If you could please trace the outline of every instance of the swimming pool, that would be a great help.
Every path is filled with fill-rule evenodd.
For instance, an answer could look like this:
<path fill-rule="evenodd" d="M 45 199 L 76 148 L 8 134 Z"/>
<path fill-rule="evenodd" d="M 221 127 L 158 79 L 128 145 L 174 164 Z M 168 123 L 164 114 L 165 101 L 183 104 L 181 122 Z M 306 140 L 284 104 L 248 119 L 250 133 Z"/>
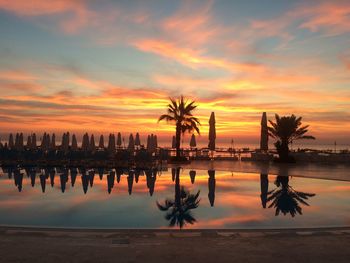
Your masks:
<path fill-rule="evenodd" d="M 280 176 L 275 175 L 207 170 L 169 169 L 152 169 L 146 170 L 124 169 L 96 169 L 36 168 L 13 168 L 0 170 L 0 225 L 16 226 L 56 227 L 73 228 L 169 228 L 172 223 L 176 229 L 181 226 L 185 229 L 250 229 L 327 227 L 350 226 L 350 182 Z"/>

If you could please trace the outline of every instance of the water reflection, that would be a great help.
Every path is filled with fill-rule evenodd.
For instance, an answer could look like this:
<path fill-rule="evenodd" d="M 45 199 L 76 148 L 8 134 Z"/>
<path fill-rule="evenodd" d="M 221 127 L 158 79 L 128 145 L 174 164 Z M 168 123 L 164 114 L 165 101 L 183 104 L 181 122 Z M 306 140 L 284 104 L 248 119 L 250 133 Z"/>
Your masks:
<path fill-rule="evenodd" d="M 180 186 L 180 168 L 172 168 L 172 174 L 175 178 L 175 195 L 174 199 L 166 198 L 163 204 L 161 204 L 157 201 L 156 203 L 158 208 L 162 211 L 167 211 L 166 216 L 165 214 L 165 219 L 169 221 L 169 226 L 174 227 L 175 225 L 180 227 L 180 229 L 186 224 L 194 224 L 196 221 L 190 210 L 197 208 L 199 205 L 200 201 L 199 197 L 200 191 L 195 194 L 191 194 L 184 186 Z"/>
<path fill-rule="evenodd" d="M 59 202 L 58 194 L 64 193 L 66 200 L 88 200 L 114 200 L 113 195 L 102 195 L 101 191 L 110 194 L 118 189 L 118 200 L 112 202 L 126 207 L 125 211 L 133 209 L 129 204 L 137 202 L 142 205 L 158 210 L 165 211 L 165 217 L 170 226 L 184 227 L 210 225 L 205 219 L 208 215 L 216 218 L 219 226 L 225 222 L 244 220 L 259 220 L 263 218 L 275 217 L 280 214 L 289 214 L 293 217 L 298 214 L 303 215 L 302 207 L 309 205 L 308 200 L 316 194 L 296 190 L 290 184 L 290 177 L 281 170 L 279 176 L 270 175 L 261 172 L 260 177 L 246 174 L 243 179 L 238 176 L 214 170 L 202 171 L 189 170 L 184 173 L 182 178 L 180 168 L 173 168 L 164 177 L 160 175 L 162 168 L 158 167 L 144 169 L 134 168 L 111 168 L 101 167 L 97 168 L 75 167 L 16 167 L 3 167 L 3 171 L 14 184 L 20 193 L 28 185 L 51 197 L 55 197 L 52 202 Z M 208 196 L 200 205 L 200 191 Z M 38 204 L 47 198 L 34 200 Z M 0 183 L 0 187 L 9 183 L 4 181 Z M 122 199 L 130 194 L 134 198 Z M 72 187 L 79 188 L 79 191 L 72 191 Z M 50 191 L 49 184 L 57 193 Z M 313 192 L 320 188 L 311 187 Z M 299 189 L 304 185 L 298 185 L 294 186 Z M 82 193 L 86 194 L 90 191 L 89 196 L 85 197 Z M 122 182 L 116 190 L 116 185 L 120 183 L 122 177 Z M 229 211 L 234 211 L 227 219 Z M 91 206 L 103 205 L 103 202 Z M 271 208 L 264 210 L 260 206 Z M 156 191 L 156 198 L 151 198 Z M 98 190 L 91 191 L 92 186 Z M 305 185 L 307 191 L 310 184 Z M 144 195 L 151 196 L 144 199 Z M 255 215 L 250 216 L 253 210 Z M 310 179 L 308 183 L 315 182 Z M 36 190 L 32 196 L 37 195 Z M 1 197 L 0 199 L 0 212 L 1 210 Z M 5 200 L 5 194 L 1 196 Z M 197 209 L 195 215 L 193 209 Z M 165 224 L 164 219 L 161 226 Z"/>
<path fill-rule="evenodd" d="M 268 174 L 265 174 L 261 173 L 260 176 L 260 181 L 261 195 L 260 195 L 262 207 L 265 208 L 266 208 L 267 198 L 269 182 L 268 178 Z"/>
<path fill-rule="evenodd" d="M 276 177 L 275 186 L 276 184 L 277 188 L 267 193 L 267 198 L 265 204 L 266 206 L 266 202 L 269 203 L 269 208 L 275 208 L 275 215 L 278 216 L 281 212 L 285 215 L 289 213 L 293 218 L 297 214 L 302 215 L 302 205 L 310 206 L 306 201 L 311 197 L 316 195 L 313 193 L 309 193 L 297 191 L 289 185 L 289 176 L 282 176 L 280 175 Z"/>
<path fill-rule="evenodd" d="M 208 188 L 209 190 L 208 197 L 210 204 L 212 207 L 214 206 L 215 196 L 216 178 L 215 180 L 215 170 L 208 170 L 208 176 L 209 174 L 208 183 Z"/>

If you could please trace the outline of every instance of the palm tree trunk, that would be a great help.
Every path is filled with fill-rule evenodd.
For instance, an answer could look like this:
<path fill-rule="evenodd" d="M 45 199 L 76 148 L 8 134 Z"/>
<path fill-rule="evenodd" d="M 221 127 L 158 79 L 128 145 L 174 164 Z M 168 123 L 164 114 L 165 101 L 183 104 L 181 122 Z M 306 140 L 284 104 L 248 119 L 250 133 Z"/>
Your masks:
<path fill-rule="evenodd" d="M 281 154 L 280 159 L 283 161 L 288 162 L 289 160 L 289 151 L 288 142 L 282 141 L 281 146 Z"/>
<path fill-rule="evenodd" d="M 180 149 L 181 133 L 181 127 L 179 122 L 176 126 L 176 158 L 178 159 L 180 156 Z"/>
<path fill-rule="evenodd" d="M 180 168 L 176 168 L 175 186 L 175 202 L 177 207 L 180 208 L 181 206 L 181 201 L 180 194 L 181 196 L 180 189 L 180 180 L 179 176 L 180 172 Z"/>

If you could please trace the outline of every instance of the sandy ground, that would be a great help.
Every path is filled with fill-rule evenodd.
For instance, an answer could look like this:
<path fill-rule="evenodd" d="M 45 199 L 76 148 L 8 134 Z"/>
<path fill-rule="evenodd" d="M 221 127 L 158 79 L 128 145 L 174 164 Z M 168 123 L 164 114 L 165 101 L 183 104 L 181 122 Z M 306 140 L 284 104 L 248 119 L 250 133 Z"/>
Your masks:
<path fill-rule="evenodd" d="M 350 256 L 350 228 L 324 229 L 282 230 L 223 230 L 170 231 L 152 230 L 102 230 L 98 231 L 90 230 L 57 230 L 14 228 L 0 227 L 0 262 L 7 262 L 349 262 Z"/>

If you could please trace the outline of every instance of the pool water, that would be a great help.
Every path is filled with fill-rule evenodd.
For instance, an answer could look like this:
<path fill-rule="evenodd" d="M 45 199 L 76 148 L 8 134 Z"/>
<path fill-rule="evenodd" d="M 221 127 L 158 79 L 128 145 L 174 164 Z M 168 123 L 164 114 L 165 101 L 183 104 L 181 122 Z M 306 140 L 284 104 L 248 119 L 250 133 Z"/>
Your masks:
<path fill-rule="evenodd" d="M 224 171 L 175 169 L 151 170 L 120 170 L 92 169 L 84 170 L 56 168 L 48 169 L 33 168 L 29 169 L 14 169 L 0 169 L 0 225 L 81 228 L 179 228 L 190 229 L 194 228 L 237 229 L 294 228 L 350 226 L 350 182 L 302 178 L 250 173 L 233 173 Z"/>

